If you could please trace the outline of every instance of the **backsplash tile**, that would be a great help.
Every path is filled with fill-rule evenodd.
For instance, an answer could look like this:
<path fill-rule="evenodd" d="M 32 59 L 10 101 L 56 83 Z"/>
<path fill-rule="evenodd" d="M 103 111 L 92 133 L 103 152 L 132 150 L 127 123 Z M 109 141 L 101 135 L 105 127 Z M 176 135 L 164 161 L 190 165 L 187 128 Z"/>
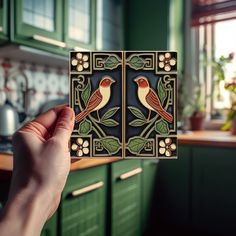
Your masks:
<path fill-rule="evenodd" d="M 65 98 L 68 94 L 69 89 L 68 72 L 66 69 L 44 67 L 46 66 L 33 65 L 29 63 L 0 59 L 0 104 L 4 103 L 6 99 L 16 108 L 18 112 L 27 112 L 28 116 L 32 117 L 38 114 L 40 108 L 43 104 L 55 99 L 61 99 Z M 27 94 L 27 104 L 25 104 L 24 94 Z"/>

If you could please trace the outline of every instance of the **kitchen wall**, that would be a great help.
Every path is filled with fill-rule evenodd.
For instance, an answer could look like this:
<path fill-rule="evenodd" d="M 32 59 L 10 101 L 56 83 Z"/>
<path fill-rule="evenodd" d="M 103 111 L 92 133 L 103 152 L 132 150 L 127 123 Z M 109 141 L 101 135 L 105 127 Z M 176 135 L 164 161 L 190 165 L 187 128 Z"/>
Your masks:
<path fill-rule="evenodd" d="M 26 111 L 29 116 L 34 116 L 38 113 L 40 106 L 50 100 L 61 98 L 63 98 L 68 95 L 69 87 L 67 70 L 58 68 L 48 67 L 27 63 L 16 61 L 12 61 L 0 59 L 0 103 L 2 104 L 7 100 L 16 108 L 18 112 Z M 27 94 L 28 100 L 26 110 L 24 104 L 24 92 Z"/>

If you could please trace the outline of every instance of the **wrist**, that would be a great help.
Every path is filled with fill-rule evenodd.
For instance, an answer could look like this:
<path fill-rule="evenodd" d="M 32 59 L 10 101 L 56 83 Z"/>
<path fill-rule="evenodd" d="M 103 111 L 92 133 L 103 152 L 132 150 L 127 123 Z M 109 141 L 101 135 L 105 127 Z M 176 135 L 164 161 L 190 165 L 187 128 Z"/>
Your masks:
<path fill-rule="evenodd" d="M 7 228 L 7 235 L 20 235 L 24 236 L 33 235 L 40 235 L 41 230 L 49 215 L 50 211 L 50 200 L 48 195 L 43 190 L 39 190 L 34 192 L 30 191 L 30 187 L 20 191 L 10 196 L 5 208 L 4 207 L 2 218 L 2 223 L 0 217 L 0 224 L 6 224 L 4 228 Z M 12 233 L 9 233 L 9 229 L 12 230 Z M 14 224 L 11 223 L 14 222 Z"/>

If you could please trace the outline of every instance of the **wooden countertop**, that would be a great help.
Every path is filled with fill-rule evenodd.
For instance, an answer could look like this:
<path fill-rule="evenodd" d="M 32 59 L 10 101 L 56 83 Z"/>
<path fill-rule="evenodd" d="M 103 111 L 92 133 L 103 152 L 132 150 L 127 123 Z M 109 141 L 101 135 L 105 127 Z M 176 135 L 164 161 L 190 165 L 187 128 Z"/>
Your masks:
<path fill-rule="evenodd" d="M 71 164 L 71 171 L 83 169 L 91 167 L 105 164 L 120 160 L 119 158 L 102 158 L 100 159 L 82 159 L 77 161 L 73 161 Z M 0 172 L 11 172 L 13 168 L 13 156 L 8 154 L 0 154 Z"/>
<path fill-rule="evenodd" d="M 188 145 L 210 146 L 223 147 L 232 148 L 236 148 L 236 136 L 231 135 L 230 132 L 216 131 L 193 131 L 195 132 L 190 132 L 192 133 L 178 135 L 178 142 L 179 144 Z"/>
<path fill-rule="evenodd" d="M 215 131 L 196 131 L 191 133 L 178 135 L 178 143 L 182 145 L 193 145 L 208 146 L 212 146 L 232 148 L 236 148 L 236 136 L 232 136 L 229 132 Z M 99 165 L 100 165 L 109 163 L 120 160 L 117 158 L 103 158 L 99 159 L 83 159 L 72 163 L 71 166 L 71 171 L 83 169 Z M 0 154 L 0 172 L 10 172 L 12 171 L 13 165 L 12 161 L 13 161 L 12 155 L 4 154 Z"/>

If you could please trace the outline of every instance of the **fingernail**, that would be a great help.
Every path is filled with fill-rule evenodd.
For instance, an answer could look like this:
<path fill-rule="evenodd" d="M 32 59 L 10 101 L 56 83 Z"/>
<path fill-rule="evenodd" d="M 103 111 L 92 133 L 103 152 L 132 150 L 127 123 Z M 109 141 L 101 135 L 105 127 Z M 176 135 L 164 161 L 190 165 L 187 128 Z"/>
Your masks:
<path fill-rule="evenodd" d="M 74 116 L 73 110 L 67 107 L 64 109 L 63 108 L 61 115 L 66 119 L 70 121 L 73 120 Z"/>

